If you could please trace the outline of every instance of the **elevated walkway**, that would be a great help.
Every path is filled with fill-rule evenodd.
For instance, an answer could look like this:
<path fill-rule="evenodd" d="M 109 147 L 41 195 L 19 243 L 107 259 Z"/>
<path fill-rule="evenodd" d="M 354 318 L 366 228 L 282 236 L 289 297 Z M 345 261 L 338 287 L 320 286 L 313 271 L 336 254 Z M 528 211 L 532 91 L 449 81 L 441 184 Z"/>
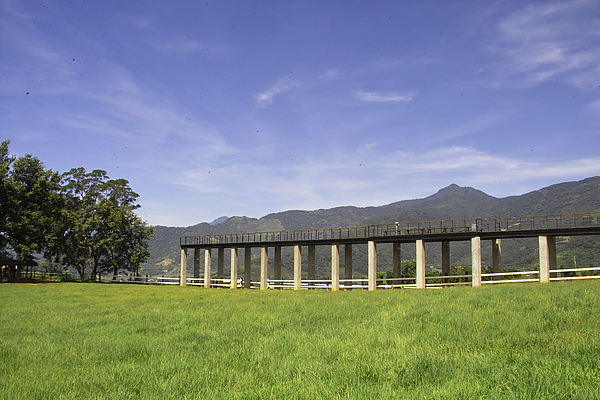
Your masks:
<path fill-rule="evenodd" d="M 514 238 L 538 237 L 540 263 L 539 282 L 550 282 L 550 270 L 556 270 L 556 236 L 600 235 L 600 212 L 588 213 L 533 216 L 506 218 L 469 219 L 383 224 L 356 227 L 304 230 L 193 236 L 180 237 L 181 257 L 180 285 L 185 286 L 187 281 L 187 249 L 194 249 L 194 278 L 199 278 L 200 251 L 204 251 L 204 287 L 211 287 L 212 259 L 212 249 L 218 249 L 217 280 L 223 281 L 223 270 L 224 250 L 229 248 L 231 252 L 231 288 L 237 288 L 238 248 L 244 248 L 245 262 L 244 286 L 250 288 L 250 254 L 253 247 L 261 247 L 261 270 L 260 289 L 268 289 L 268 247 L 275 248 L 273 267 L 274 280 L 281 280 L 281 247 L 292 245 L 294 257 L 294 274 L 293 287 L 297 290 L 302 288 L 301 272 L 302 247 L 308 247 L 308 280 L 315 280 L 315 245 L 331 246 L 331 290 L 339 290 L 340 245 L 345 245 L 345 279 L 352 279 L 352 244 L 367 244 L 368 258 L 368 289 L 374 291 L 377 287 L 377 244 L 382 243 L 393 243 L 393 278 L 399 278 L 400 260 L 400 244 L 414 242 L 416 247 L 416 288 L 425 288 L 425 242 L 442 242 L 442 273 L 448 276 L 450 268 L 449 244 L 453 241 L 471 241 L 472 286 L 481 286 L 481 240 L 492 240 L 493 268 L 495 273 L 501 273 L 501 238 Z"/>

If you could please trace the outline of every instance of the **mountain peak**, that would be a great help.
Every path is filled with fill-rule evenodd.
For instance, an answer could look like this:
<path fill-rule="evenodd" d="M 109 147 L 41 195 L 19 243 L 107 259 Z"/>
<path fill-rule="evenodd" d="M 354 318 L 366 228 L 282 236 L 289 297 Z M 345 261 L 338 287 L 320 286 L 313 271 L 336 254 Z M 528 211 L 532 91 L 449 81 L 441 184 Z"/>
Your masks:
<path fill-rule="evenodd" d="M 210 225 L 217 225 L 229 219 L 229 217 L 225 216 L 221 216 L 211 222 Z"/>
<path fill-rule="evenodd" d="M 460 195 L 477 196 L 484 198 L 489 198 L 493 197 L 491 196 L 480 190 L 468 186 L 462 187 L 454 183 L 453 183 L 448 186 L 440 190 L 429 198 L 437 198 L 441 196 L 456 194 Z"/>
<path fill-rule="evenodd" d="M 459 190 L 467 188 L 467 187 L 464 188 L 454 183 L 453 183 L 448 186 L 439 190 L 438 190 L 437 194 L 450 193 L 455 192 Z"/>

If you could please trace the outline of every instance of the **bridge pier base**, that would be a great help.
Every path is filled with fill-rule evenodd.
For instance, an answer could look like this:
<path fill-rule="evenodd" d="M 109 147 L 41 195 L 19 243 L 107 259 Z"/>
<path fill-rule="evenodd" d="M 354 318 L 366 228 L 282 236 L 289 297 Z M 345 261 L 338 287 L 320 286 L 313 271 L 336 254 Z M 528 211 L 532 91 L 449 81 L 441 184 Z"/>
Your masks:
<path fill-rule="evenodd" d="M 309 245 L 308 248 L 308 260 L 307 264 L 308 270 L 308 280 L 312 280 L 316 279 L 316 274 L 315 270 L 316 264 L 316 254 L 315 245 Z M 309 286 L 313 286 L 315 282 L 309 282 Z"/>
<path fill-rule="evenodd" d="M 416 287 L 419 289 L 426 289 L 426 281 L 425 276 L 426 274 L 425 255 L 424 241 L 420 239 L 416 241 Z"/>
<path fill-rule="evenodd" d="M 492 250 L 493 268 L 493 272 L 496 273 L 501 273 L 502 271 L 501 258 L 502 260 L 501 249 L 501 239 L 493 239 L 492 242 Z M 501 277 L 497 277 L 494 279 L 501 279 Z"/>
<path fill-rule="evenodd" d="M 251 285 L 251 247 L 246 247 L 244 251 L 244 288 L 246 289 L 250 289 Z"/>
<path fill-rule="evenodd" d="M 475 287 L 481 286 L 481 272 L 482 274 L 481 265 L 481 238 L 478 236 L 476 236 L 471 239 L 471 245 L 472 267 L 472 286 Z"/>
<path fill-rule="evenodd" d="M 237 287 L 238 261 L 238 249 L 236 248 L 231 248 L 230 253 L 231 251 L 230 262 L 230 288 L 232 289 L 236 289 Z"/>
<path fill-rule="evenodd" d="M 274 280 L 281 280 L 281 258 L 282 252 L 281 246 L 275 246 L 274 251 L 274 264 L 273 262 L 274 270 Z M 281 285 L 281 282 L 276 282 L 277 285 Z M 281 288 L 277 288 L 275 289 L 279 289 Z"/>
<path fill-rule="evenodd" d="M 200 278 L 200 255 L 201 249 L 199 248 L 195 248 L 194 251 L 194 268 L 193 277 L 196 278 Z"/>
<path fill-rule="evenodd" d="M 217 279 L 221 280 L 223 279 L 224 275 L 224 248 L 218 248 L 217 265 Z M 222 283 L 222 281 L 221 282 L 218 283 Z"/>
<path fill-rule="evenodd" d="M 332 270 L 331 274 L 332 280 L 332 291 L 339 291 L 339 273 L 340 261 L 339 248 L 339 244 L 333 244 L 331 248 L 332 250 Z"/>
<path fill-rule="evenodd" d="M 442 241 L 442 276 L 446 276 L 450 275 L 450 242 L 448 241 Z"/>
<path fill-rule="evenodd" d="M 353 276 L 352 265 L 352 245 L 350 244 L 345 244 L 345 251 L 344 270 L 344 275 L 345 279 L 350 280 L 351 280 Z M 352 286 L 354 282 L 347 282 L 346 285 L 348 286 Z"/>
<path fill-rule="evenodd" d="M 376 282 L 377 274 L 377 257 L 376 242 L 372 241 L 368 241 L 368 290 L 372 291 L 376 290 L 377 286 Z"/>
<path fill-rule="evenodd" d="M 393 278 L 400 278 L 401 276 L 401 244 L 399 243 L 393 243 Z"/>
<path fill-rule="evenodd" d="M 180 286 L 186 286 L 187 282 L 187 248 L 182 248 L 181 251 L 180 272 Z"/>
<path fill-rule="evenodd" d="M 211 261 L 212 257 L 211 255 L 211 251 L 210 247 L 205 249 L 204 271 L 204 287 L 206 288 L 210 288 L 211 280 Z"/>
<path fill-rule="evenodd" d="M 540 268 L 540 272 L 539 276 L 540 282 L 545 283 L 550 283 L 550 269 L 556 269 L 556 241 L 554 236 L 539 236 L 539 246 Z"/>
<path fill-rule="evenodd" d="M 301 246 L 299 245 L 294 245 L 294 290 L 300 290 L 301 288 Z"/>
<path fill-rule="evenodd" d="M 266 246 L 262 246 L 261 249 L 261 258 L 260 281 L 260 290 L 264 290 L 268 289 L 268 247 Z"/>

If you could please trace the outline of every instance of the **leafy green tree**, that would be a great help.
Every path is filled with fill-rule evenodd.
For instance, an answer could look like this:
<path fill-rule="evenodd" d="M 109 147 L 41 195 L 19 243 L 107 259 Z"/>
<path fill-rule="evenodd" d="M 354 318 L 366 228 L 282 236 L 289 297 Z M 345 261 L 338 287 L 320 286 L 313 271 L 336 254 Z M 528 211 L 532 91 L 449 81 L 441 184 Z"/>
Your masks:
<path fill-rule="evenodd" d="M 122 269 L 138 273 L 140 265 L 149 257 L 147 240 L 153 235 L 153 228 L 149 226 L 133 212 L 140 206 L 135 203 L 139 195 L 129 187 L 129 183 L 126 179 L 111 180 L 103 170 L 97 170 L 87 173 L 84 168 L 74 168 L 63 175 L 63 192 L 67 199 L 66 226 L 63 243 L 63 262 L 74 267 L 84 280 L 87 269 L 94 281 L 98 274 L 109 271 L 116 275 Z"/>
<path fill-rule="evenodd" d="M 6 253 L 9 246 L 16 254 L 16 261 L 18 266 L 35 265 L 34 254 L 43 252 L 47 250 L 62 207 L 62 198 L 60 194 L 60 174 L 51 170 L 46 170 L 42 162 L 38 159 L 29 154 L 15 159 L 12 163 L 7 151 L 8 142 L 4 141 L 1 148 L 3 183 L 2 206 L 3 252 Z"/>
<path fill-rule="evenodd" d="M 8 252 L 8 222 L 9 184 L 8 180 L 10 168 L 15 158 L 9 155 L 8 146 L 10 142 L 8 140 L 4 140 L 0 145 L 0 259 L 7 259 L 9 255 Z"/>
<path fill-rule="evenodd" d="M 131 272 L 138 276 L 140 265 L 148 258 L 150 254 L 148 250 L 148 239 L 153 236 L 153 228 L 145 224 L 133 211 L 130 206 L 120 205 L 110 200 L 103 200 L 100 206 L 105 216 L 104 220 L 107 228 L 104 231 L 108 253 L 102 264 L 101 272 L 109 272 L 116 276 L 121 269 Z"/>
<path fill-rule="evenodd" d="M 402 268 L 401 277 L 404 278 L 416 277 L 416 260 L 414 259 L 412 260 L 402 260 Z"/>

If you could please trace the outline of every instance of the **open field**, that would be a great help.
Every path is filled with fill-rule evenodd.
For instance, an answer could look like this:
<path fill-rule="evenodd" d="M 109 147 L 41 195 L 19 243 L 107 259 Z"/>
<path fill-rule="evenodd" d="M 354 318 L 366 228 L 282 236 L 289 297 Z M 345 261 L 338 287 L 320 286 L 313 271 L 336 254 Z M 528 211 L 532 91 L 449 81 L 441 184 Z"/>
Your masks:
<path fill-rule="evenodd" d="M 324 398 L 600 398 L 600 281 L 580 281 L 563 283 L 502 285 L 490 287 L 435 290 L 414 290 L 330 292 L 318 291 L 260 291 L 79 283 L 0 284 L 0 397 L 6 399 L 89 398 L 110 399 L 157 398 Z"/>

